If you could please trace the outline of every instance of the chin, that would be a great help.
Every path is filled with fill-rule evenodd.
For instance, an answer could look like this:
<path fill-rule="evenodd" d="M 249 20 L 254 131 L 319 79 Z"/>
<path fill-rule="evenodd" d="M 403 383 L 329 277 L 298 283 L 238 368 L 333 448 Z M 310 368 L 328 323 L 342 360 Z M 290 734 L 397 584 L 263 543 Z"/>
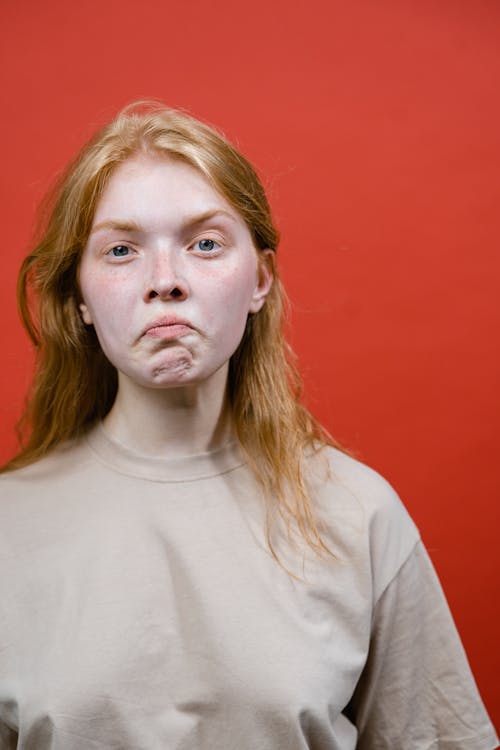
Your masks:
<path fill-rule="evenodd" d="M 152 381 L 156 385 L 163 386 L 171 385 L 173 386 L 182 384 L 192 380 L 194 374 L 192 366 L 186 363 L 175 368 L 163 366 L 155 367 L 151 374 Z"/>

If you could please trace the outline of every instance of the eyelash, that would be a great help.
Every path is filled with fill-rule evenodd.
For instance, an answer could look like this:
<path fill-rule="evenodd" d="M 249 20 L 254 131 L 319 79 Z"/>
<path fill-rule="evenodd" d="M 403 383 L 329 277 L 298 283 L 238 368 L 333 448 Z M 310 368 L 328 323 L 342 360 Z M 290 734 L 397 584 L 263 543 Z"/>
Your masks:
<path fill-rule="evenodd" d="M 215 254 L 222 247 L 221 243 L 210 237 L 203 237 L 198 240 L 191 246 L 195 251 L 197 250 L 200 254 L 207 255 Z M 129 256 L 133 250 L 130 246 L 124 243 L 120 243 L 112 246 L 110 249 L 106 251 L 106 255 L 119 259 L 129 257 Z M 203 242 L 206 243 L 212 243 L 212 247 L 204 250 L 198 246 Z M 128 252 L 124 254 L 116 254 L 115 251 L 121 249 L 121 248 L 126 249 Z"/>

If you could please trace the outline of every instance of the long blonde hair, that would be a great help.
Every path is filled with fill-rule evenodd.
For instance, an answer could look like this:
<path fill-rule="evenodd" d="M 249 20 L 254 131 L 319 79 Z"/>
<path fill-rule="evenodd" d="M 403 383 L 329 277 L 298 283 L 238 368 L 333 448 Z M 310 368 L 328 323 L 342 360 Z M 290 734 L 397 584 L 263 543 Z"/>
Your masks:
<path fill-rule="evenodd" d="M 60 179 L 52 195 L 40 241 L 23 262 L 18 282 L 18 301 L 23 322 L 37 350 L 36 370 L 28 403 L 19 428 L 23 448 L 2 470 L 9 471 L 32 463 L 64 441 L 78 437 L 109 412 L 117 392 L 117 371 L 104 355 L 92 326 L 84 326 L 80 315 L 77 276 L 80 257 L 89 235 L 96 206 L 110 175 L 118 165 L 138 153 L 173 155 L 198 169 L 244 218 L 258 252 L 269 248 L 276 251 L 279 238 L 262 184 L 250 163 L 217 131 L 183 112 L 152 103 L 138 102 L 126 108 L 85 146 Z M 303 452 L 333 441 L 300 401 L 301 383 L 295 360 L 283 334 L 284 292 L 274 263 L 274 284 L 261 311 L 249 316 L 242 341 L 230 361 L 227 392 L 235 433 L 268 501 L 266 530 L 269 547 L 276 558 L 269 531 L 269 518 L 277 512 L 286 521 L 289 531 L 291 522 L 307 544 L 320 554 L 328 550 L 322 539 L 306 487 L 302 464 Z"/>

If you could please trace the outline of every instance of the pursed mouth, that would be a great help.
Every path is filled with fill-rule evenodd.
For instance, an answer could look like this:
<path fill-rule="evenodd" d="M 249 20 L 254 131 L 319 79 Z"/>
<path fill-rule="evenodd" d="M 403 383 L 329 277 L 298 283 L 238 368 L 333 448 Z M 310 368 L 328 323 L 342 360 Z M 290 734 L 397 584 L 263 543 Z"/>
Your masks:
<path fill-rule="evenodd" d="M 183 326 L 191 328 L 193 327 L 189 320 L 172 315 L 165 315 L 160 317 L 149 322 L 143 331 L 143 335 L 152 329 L 156 328 L 174 326 Z"/>
<path fill-rule="evenodd" d="M 193 328 L 190 324 L 184 321 L 159 321 L 148 326 L 142 335 L 154 338 L 164 338 L 162 339 L 177 338 L 186 335 L 192 332 Z"/>

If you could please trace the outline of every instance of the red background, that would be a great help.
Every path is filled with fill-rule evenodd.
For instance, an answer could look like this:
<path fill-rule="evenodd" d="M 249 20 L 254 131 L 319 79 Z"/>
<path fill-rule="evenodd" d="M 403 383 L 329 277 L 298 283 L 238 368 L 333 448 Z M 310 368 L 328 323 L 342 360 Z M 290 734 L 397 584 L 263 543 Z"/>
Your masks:
<path fill-rule="evenodd" d="M 334 435 L 393 482 L 420 528 L 444 585 L 482 694 L 493 720 L 500 725 L 500 700 L 496 685 L 500 669 L 497 630 L 498 590 L 499 411 L 500 59 L 500 4 L 495 0 L 364 0 L 256 1 L 239 5 L 228 0 L 164 2 L 154 0 L 2 1 L 1 46 L 3 113 L 1 120 L 2 224 L 1 283 L 0 460 L 14 451 L 13 430 L 30 377 L 31 351 L 17 318 L 14 296 L 16 272 L 30 243 L 35 207 L 54 176 L 86 138 L 121 107 L 135 98 L 156 97 L 220 126 L 254 162 L 264 178 L 282 235 L 281 268 L 294 305 L 293 343 L 300 356 L 310 405 Z"/>

